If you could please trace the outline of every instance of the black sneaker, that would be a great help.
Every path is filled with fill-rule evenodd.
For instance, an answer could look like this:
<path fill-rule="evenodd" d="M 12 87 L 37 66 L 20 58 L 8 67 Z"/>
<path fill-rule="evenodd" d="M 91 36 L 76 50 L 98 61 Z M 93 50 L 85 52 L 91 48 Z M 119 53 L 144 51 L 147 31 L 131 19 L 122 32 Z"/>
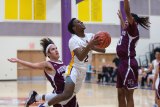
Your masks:
<path fill-rule="evenodd" d="M 37 94 L 37 92 L 35 91 L 31 91 L 29 94 L 29 96 L 26 102 L 25 107 L 28 107 L 35 102 L 36 102 L 36 98 L 35 98 Z"/>

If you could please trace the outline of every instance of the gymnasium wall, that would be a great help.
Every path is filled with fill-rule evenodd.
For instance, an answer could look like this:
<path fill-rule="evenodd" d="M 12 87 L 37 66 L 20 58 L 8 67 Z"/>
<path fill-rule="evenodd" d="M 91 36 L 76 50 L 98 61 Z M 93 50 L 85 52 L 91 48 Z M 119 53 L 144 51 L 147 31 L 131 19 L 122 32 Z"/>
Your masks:
<path fill-rule="evenodd" d="M 28 34 L 24 35 L 22 31 L 18 33 L 20 35 L 16 36 L 16 34 L 10 35 L 5 34 L 1 34 L 1 28 L 0 30 L 0 50 L 1 48 L 0 56 L 1 54 L 0 63 L 0 70 L 1 68 L 0 76 L 0 80 L 15 79 L 17 79 L 17 65 L 11 63 L 7 61 L 7 58 L 16 57 L 17 57 L 17 50 L 27 50 L 31 49 L 30 45 L 34 44 L 34 48 L 32 49 L 41 49 L 39 42 L 43 37 L 51 37 L 55 43 L 58 47 L 58 48 L 61 54 L 62 50 L 61 39 L 61 32 L 59 31 L 56 36 L 51 32 L 54 36 L 50 35 L 51 36 L 42 35 L 38 35 Z M 46 20 L 38 21 L 31 20 L 27 21 L 26 20 L 22 21 L 16 20 L 5 20 L 4 17 L 4 1 L 6 0 L 0 0 L 0 28 L 5 26 L 1 26 L 2 24 L 11 22 L 18 23 L 23 25 L 23 23 L 29 24 L 44 23 L 46 22 L 50 24 L 60 24 L 57 26 L 61 26 L 60 21 L 61 23 L 61 4 L 60 0 L 46 0 Z M 88 26 L 88 27 L 85 32 L 90 32 L 94 31 L 95 28 L 98 24 L 98 26 L 102 25 L 106 27 L 106 29 L 115 28 L 116 28 L 115 32 L 120 32 L 120 29 L 117 29 L 118 26 L 119 28 L 119 20 L 117 14 L 117 12 L 119 8 L 119 0 L 102 0 L 102 6 L 103 10 L 102 17 L 103 21 L 101 22 L 85 22 L 86 26 Z M 160 20 L 160 16 L 154 14 L 150 16 L 151 28 L 149 34 L 146 38 L 143 34 L 141 39 L 140 39 L 136 49 L 137 51 L 137 56 L 145 54 L 148 50 L 149 44 L 159 42 L 160 38 L 160 34 L 159 30 Z M 108 54 L 109 53 L 116 53 L 115 48 L 118 41 L 119 40 L 118 35 L 114 35 L 114 30 L 110 32 L 113 33 L 112 38 L 112 42 L 110 46 L 106 49 Z M 72 0 L 72 17 L 77 17 L 77 7 L 74 0 Z M 17 28 L 17 32 L 21 30 L 24 30 L 28 28 L 23 29 L 23 27 L 21 28 Z M 53 29 L 55 30 L 59 30 L 59 27 L 55 28 Z M 9 33 L 11 29 L 7 29 Z M 133 1 L 135 0 L 130 0 Z"/>
<path fill-rule="evenodd" d="M 9 58 L 13 58 L 17 57 L 17 50 L 40 50 L 42 49 L 40 45 L 40 41 L 44 36 L 38 37 L 40 36 L 31 36 L 33 37 L 29 36 L 28 37 L 26 36 L 13 36 L 15 37 L 11 36 L 7 36 L 3 37 L 0 37 L 0 45 L 1 43 L 0 48 L 1 49 L 0 56 L 1 56 L 0 61 L 0 66 L 1 64 L 0 69 L 1 69 L 0 76 L 0 80 L 9 79 L 17 79 L 17 64 L 15 63 L 11 63 L 6 60 Z M 60 53 L 62 52 L 61 49 L 61 38 L 59 37 L 51 37 L 47 36 L 50 38 L 54 41 L 57 46 Z M 59 58 L 61 59 L 63 57 Z M 61 56 L 61 54 L 59 55 Z"/>

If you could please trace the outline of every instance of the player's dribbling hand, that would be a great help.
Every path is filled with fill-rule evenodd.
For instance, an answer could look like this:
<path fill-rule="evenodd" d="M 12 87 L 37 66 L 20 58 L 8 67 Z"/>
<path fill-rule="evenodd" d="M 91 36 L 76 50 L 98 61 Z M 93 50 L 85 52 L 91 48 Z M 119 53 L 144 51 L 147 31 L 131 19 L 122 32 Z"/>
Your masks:
<path fill-rule="evenodd" d="M 13 63 L 19 62 L 17 61 L 20 59 L 15 58 L 11 58 L 7 60 Z"/>

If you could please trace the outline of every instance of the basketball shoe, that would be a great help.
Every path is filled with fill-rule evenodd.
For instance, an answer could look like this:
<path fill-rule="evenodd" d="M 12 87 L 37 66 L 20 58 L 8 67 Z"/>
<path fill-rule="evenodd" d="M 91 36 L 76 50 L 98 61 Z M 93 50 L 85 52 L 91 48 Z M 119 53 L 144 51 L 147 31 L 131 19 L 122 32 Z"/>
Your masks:
<path fill-rule="evenodd" d="M 25 105 L 25 107 L 28 107 L 35 102 L 36 102 L 36 98 L 37 92 L 33 90 L 34 91 L 31 91 Z"/>

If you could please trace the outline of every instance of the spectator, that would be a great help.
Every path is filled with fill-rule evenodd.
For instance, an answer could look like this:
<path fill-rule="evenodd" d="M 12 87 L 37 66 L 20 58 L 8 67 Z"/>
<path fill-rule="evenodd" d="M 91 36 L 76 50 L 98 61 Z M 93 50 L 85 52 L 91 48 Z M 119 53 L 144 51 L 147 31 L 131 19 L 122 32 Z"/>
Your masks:
<path fill-rule="evenodd" d="M 151 65 L 149 71 L 152 71 L 152 73 L 148 75 L 147 81 L 147 85 L 150 86 L 150 81 L 154 82 L 153 81 L 156 70 L 156 65 L 157 67 L 158 63 L 160 63 L 160 48 L 156 48 L 154 51 L 155 59 L 153 60 Z"/>
<path fill-rule="evenodd" d="M 114 65 L 115 63 L 115 67 L 112 74 L 112 82 L 117 82 L 113 79 L 116 77 L 119 64 L 120 61 L 118 57 L 116 56 L 113 60 Z"/>

